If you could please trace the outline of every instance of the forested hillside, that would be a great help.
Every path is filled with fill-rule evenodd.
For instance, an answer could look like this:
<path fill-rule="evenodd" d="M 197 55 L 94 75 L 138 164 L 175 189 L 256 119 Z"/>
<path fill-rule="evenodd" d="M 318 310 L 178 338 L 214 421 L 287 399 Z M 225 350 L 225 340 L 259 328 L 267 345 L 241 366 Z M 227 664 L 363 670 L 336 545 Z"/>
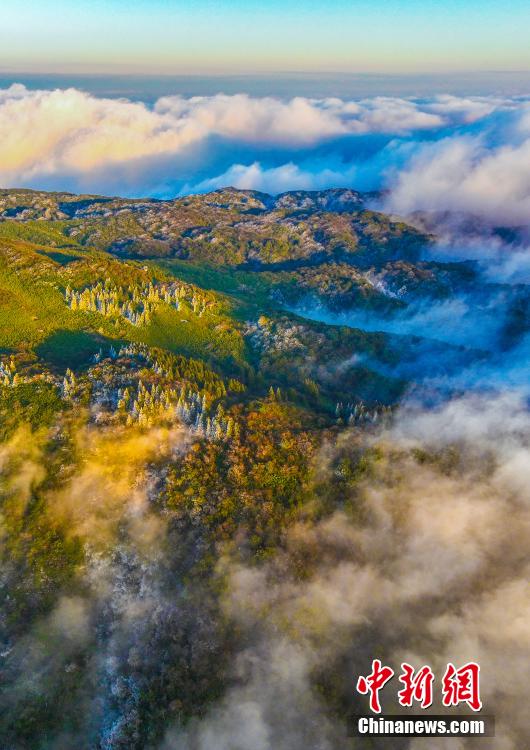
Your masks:
<path fill-rule="evenodd" d="M 475 584 L 486 594 L 500 583 L 486 573 L 505 553 L 517 586 L 522 559 L 489 536 L 505 492 L 518 523 L 528 522 L 514 492 L 501 487 L 499 472 L 508 454 L 496 454 L 504 440 L 518 443 L 526 428 L 520 419 L 512 433 L 510 415 L 522 408 L 514 400 L 496 408 L 506 417 L 497 442 L 484 445 L 471 433 L 445 430 L 449 409 L 473 396 L 472 414 L 485 413 L 478 400 L 504 377 L 517 383 L 530 309 L 529 287 L 494 282 L 472 261 L 442 262 L 429 253 L 435 238 L 397 218 L 370 210 L 372 196 L 348 190 L 286 193 L 278 196 L 230 189 L 170 201 L 136 200 L 14 190 L 0 190 L 0 532 L 2 560 L 0 638 L 0 745 L 7 750 L 140 750 L 144 748 L 259 749 L 260 731 L 277 732 L 275 748 L 349 747 L 347 715 L 363 705 L 352 689 L 353 671 L 396 652 L 400 639 L 410 651 L 421 647 L 410 632 L 406 611 L 415 608 L 428 636 L 432 615 L 461 617 L 461 602 Z M 441 573 L 448 536 L 440 503 L 453 515 L 456 542 L 466 540 L 473 514 L 474 545 L 490 549 L 483 567 L 469 568 L 466 581 L 454 585 L 452 563 Z M 455 634 L 445 619 L 433 636 L 440 654 Z M 470 499 L 470 518 L 457 506 L 464 489 Z M 460 564 L 465 569 L 467 552 L 462 544 Z M 517 370 L 505 373 L 506 357 Z M 394 633 L 387 627 L 392 606 Z M 410 418 L 422 428 L 411 432 Z"/>

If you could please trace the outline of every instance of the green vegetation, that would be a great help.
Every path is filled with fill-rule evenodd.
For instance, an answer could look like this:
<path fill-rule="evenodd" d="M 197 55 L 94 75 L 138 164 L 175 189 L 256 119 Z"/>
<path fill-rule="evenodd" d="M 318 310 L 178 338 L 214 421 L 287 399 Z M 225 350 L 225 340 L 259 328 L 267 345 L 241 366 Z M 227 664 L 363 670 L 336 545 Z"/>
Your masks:
<path fill-rule="evenodd" d="M 418 248 L 430 239 L 408 226 L 367 210 L 359 193 L 332 190 L 316 196 L 299 192 L 275 199 L 255 192 L 227 190 L 177 201 L 138 201 L 26 191 L 0 191 L 0 535 L 3 572 L 0 629 L 1 652 L 0 745 L 15 750 L 80 749 L 141 750 L 159 747 L 169 726 L 185 727 L 224 692 L 238 647 L 239 627 L 231 621 L 227 601 L 227 566 L 258 570 L 268 561 L 288 555 L 297 580 L 308 580 L 317 561 L 314 552 L 287 538 L 301 524 L 339 512 L 363 520 L 362 484 L 393 464 L 386 447 L 362 442 L 388 421 L 409 383 L 398 373 L 402 360 L 414 350 L 414 340 L 310 321 L 288 311 L 307 299 L 335 311 L 359 310 L 391 315 L 406 308 L 407 285 L 440 297 L 462 276 L 461 269 L 417 263 Z"/>

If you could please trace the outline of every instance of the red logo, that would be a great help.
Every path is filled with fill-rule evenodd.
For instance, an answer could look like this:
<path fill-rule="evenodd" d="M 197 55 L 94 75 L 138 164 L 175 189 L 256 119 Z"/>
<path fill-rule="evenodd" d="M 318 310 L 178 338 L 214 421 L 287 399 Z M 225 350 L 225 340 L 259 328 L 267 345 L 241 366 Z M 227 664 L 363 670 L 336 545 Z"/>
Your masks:
<path fill-rule="evenodd" d="M 386 666 L 382 667 L 380 660 L 376 659 L 372 661 L 372 671 L 367 677 L 359 676 L 357 683 L 357 691 L 364 695 L 370 692 L 370 709 L 376 713 L 381 713 L 381 707 L 379 699 L 379 692 L 384 686 L 393 676 L 394 672 L 391 668 Z"/>
<path fill-rule="evenodd" d="M 457 670 L 452 663 L 448 664 L 443 680 L 442 686 L 443 702 L 443 706 L 455 706 L 465 701 L 473 711 L 478 711 L 482 708 L 482 704 L 479 693 L 479 677 L 480 669 L 479 665 L 474 662 L 470 662 Z"/>
<path fill-rule="evenodd" d="M 402 672 L 398 680 L 405 686 L 398 693 L 399 702 L 401 706 L 411 707 L 414 701 L 419 702 L 422 709 L 427 708 L 432 705 L 433 699 L 433 690 L 434 674 L 430 667 L 425 665 L 416 672 L 412 666 L 406 663 L 401 663 Z"/>
<path fill-rule="evenodd" d="M 445 707 L 457 706 L 461 703 L 466 703 L 474 712 L 482 709 L 482 703 L 480 699 L 479 680 L 480 666 L 474 662 L 469 662 L 457 670 L 452 663 L 448 664 L 442 680 L 442 702 Z M 409 664 L 403 661 L 399 678 L 403 687 L 397 694 L 400 705 L 404 707 L 412 707 L 414 702 L 418 703 L 423 710 L 429 707 L 433 704 L 433 685 L 435 678 L 433 671 L 429 666 L 425 665 L 416 670 Z M 361 695 L 369 695 L 369 703 L 371 711 L 378 714 L 382 712 L 379 694 L 382 689 L 394 676 L 394 670 L 387 666 L 383 666 L 379 659 L 373 659 L 372 664 L 372 670 L 370 674 L 358 678 L 356 688 Z"/>

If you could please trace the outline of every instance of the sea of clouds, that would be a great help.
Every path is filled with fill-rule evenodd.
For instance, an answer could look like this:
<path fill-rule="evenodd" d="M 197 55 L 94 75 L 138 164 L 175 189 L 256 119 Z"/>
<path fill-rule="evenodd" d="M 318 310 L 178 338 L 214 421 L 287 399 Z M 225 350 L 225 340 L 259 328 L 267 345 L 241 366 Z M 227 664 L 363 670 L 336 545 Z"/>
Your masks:
<path fill-rule="evenodd" d="M 350 709 L 355 675 L 366 671 L 375 652 L 398 670 L 401 660 L 432 664 L 438 675 L 448 661 L 478 660 L 483 670 L 483 698 L 487 711 L 496 714 L 497 737 L 482 741 L 483 748 L 514 750 L 528 746 L 527 697 L 530 602 L 528 539 L 530 527 L 530 420 L 528 410 L 528 339 L 525 334 L 509 352 L 496 348 L 497 322 L 505 313 L 498 296 L 476 316 L 467 297 L 417 312 L 406 333 L 441 334 L 451 342 L 468 345 L 476 336 L 493 355 L 459 380 L 463 394 L 429 410 L 405 402 L 391 425 L 365 439 L 381 448 L 383 457 L 368 480 L 332 514 L 321 519 L 302 518 L 287 532 L 280 552 L 261 566 L 246 566 L 226 558 L 219 563 L 228 583 L 222 600 L 223 616 L 240 634 L 228 688 L 195 720 L 170 726 L 161 746 L 165 750 L 332 750 L 348 746 L 347 727 L 324 702 L 318 680 L 333 674 Z M 465 248 L 456 215 L 473 213 L 479 225 L 528 226 L 530 214 L 530 98 L 440 96 L 430 99 L 375 98 L 362 100 L 254 98 L 246 95 L 159 98 L 154 105 L 95 97 L 75 89 L 31 91 L 17 84 L 0 92 L 0 185 L 164 197 L 229 185 L 272 192 L 342 186 L 385 190 L 382 206 L 396 212 L 436 211 L 444 214 L 442 242 L 432 252 L 484 260 L 486 277 L 513 283 L 527 280 L 530 265 L 525 247 L 512 248 L 492 234 L 485 240 L 466 232 Z M 7 703 L 36 690 L 45 692 L 57 675 L 70 667 L 77 649 L 92 648 L 82 691 L 87 737 L 57 736 L 49 747 L 70 748 L 97 738 L 97 746 L 110 750 L 133 746 L 144 682 L 163 658 L 167 632 L 194 642 L 193 653 L 215 664 L 214 618 L 186 598 L 166 548 L 166 525 L 150 506 L 150 454 L 186 448 L 184 438 L 152 431 L 141 441 L 124 442 L 111 463 L 105 440 L 88 431 L 79 437 L 87 459 L 65 490 L 49 494 L 50 508 L 92 544 L 85 597 L 63 597 L 49 617 L 9 650 L 13 686 Z M 7 471 L 23 501 L 45 476 L 40 448 L 24 435 L 0 451 L 0 472 Z M 356 451 L 349 429 L 333 444 L 323 445 L 315 466 L 316 483 L 325 481 L 336 468 L 336 458 Z M 403 745 L 418 750 L 468 750 L 473 740 L 414 740 Z M 127 541 L 115 545 L 115 526 L 128 528 Z M 297 560 L 312 561 L 304 578 L 296 576 Z M 486 392 L 472 392 L 476 380 L 488 386 Z M 357 518 L 348 511 L 348 502 L 362 511 Z M 395 708 L 387 692 L 385 710 Z"/>
<path fill-rule="evenodd" d="M 228 185 L 274 193 L 290 190 L 348 186 L 363 190 L 389 190 L 386 208 L 405 215 L 418 210 L 465 211 L 506 226 L 526 225 L 530 211 L 530 97 L 440 95 L 430 98 L 375 97 L 357 100 L 297 97 L 289 99 L 220 94 L 211 96 L 163 96 L 150 105 L 141 102 L 97 97 L 77 89 L 31 90 L 18 83 L 0 91 L 0 186 L 66 190 L 132 196 L 172 197 L 192 192 L 202 192 Z"/>

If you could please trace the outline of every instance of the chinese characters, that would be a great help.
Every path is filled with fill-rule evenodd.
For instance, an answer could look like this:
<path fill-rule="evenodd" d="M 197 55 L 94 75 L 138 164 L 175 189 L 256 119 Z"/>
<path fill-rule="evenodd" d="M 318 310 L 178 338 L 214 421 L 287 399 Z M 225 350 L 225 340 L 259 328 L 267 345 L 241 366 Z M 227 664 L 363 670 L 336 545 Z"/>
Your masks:
<path fill-rule="evenodd" d="M 476 662 L 469 662 L 458 669 L 451 663 L 447 664 L 446 670 L 441 682 L 442 690 L 442 704 L 447 707 L 455 706 L 465 702 L 474 711 L 479 711 L 482 707 L 479 685 L 480 667 Z M 399 704 L 404 707 L 411 707 L 417 703 L 422 710 L 430 707 L 433 702 L 433 685 L 435 681 L 435 676 L 431 668 L 427 664 L 416 670 L 410 664 L 402 662 L 399 681 L 403 686 L 398 695 Z M 373 659 L 371 672 L 365 676 L 359 676 L 356 686 L 357 691 L 363 695 L 369 695 L 369 703 L 371 711 L 375 713 L 381 713 L 380 691 L 391 681 L 395 674 L 393 669 L 387 666 L 383 666 L 379 659 Z"/>

